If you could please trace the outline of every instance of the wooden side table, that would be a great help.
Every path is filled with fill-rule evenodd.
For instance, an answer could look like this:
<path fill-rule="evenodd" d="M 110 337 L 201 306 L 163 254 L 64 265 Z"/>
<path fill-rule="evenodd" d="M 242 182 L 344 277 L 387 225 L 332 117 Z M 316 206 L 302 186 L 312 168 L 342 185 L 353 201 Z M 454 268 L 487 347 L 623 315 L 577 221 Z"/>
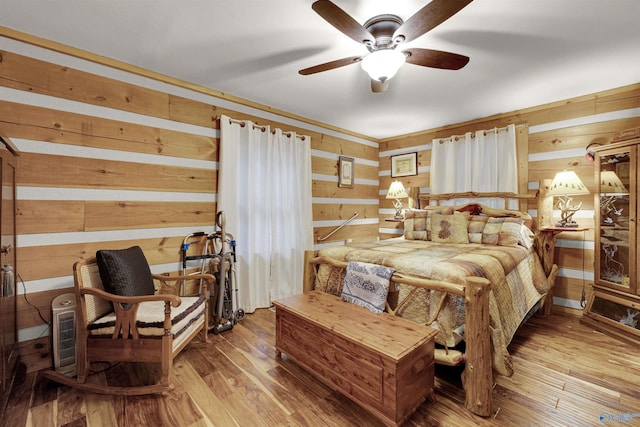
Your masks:
<path fill-rule="evenodd" d="M 539 240 L 538 244 L 541 245 L 542 251 L 540 251 L 542 255 L 541 260 L 544 271 L 548 278 L 552 271 L 554 266 L 556 238 L 557 234 L 564 232 L 582 232 L 589 229 L 585 227 L 561 227 L 551 226 L 549 227 L 545 227 L 539 230 Z M 547 315 L 551 314 L 551 310 L 553 303 L 553 286 L 546 296 L 542 314 Z M 551 278 L 555 282 L 556 271 Z"/>

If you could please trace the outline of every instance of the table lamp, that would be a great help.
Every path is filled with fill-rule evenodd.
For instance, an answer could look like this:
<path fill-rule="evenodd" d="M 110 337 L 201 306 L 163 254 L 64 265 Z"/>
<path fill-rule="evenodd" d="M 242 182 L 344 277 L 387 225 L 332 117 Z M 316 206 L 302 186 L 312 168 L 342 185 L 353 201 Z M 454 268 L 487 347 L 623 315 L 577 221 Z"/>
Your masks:
<path fill-rule="evenodd" d="M 387 199 L 394 199 L 395 216 L 393 217 L 396 219 L 403 219 L 401 198 L 407 198 L 409 197 L 403 185 L 400 181 L 396 180 L 390 186 L 386 196 Z"/>
<path fill-rule="evenodd" d="M 582 202 L 575 206 L 573 200 L 568 196 L 577 195 L 589 194 L 589 192 L 574 171 L 565 171 L 556 174 L 551 184 L 550 190 L 547 194 L 551 196 L 560 196 L 557 207 L 561 212 L 561 220 L 556 223 L 556 227 L 578 227 L 578 225 L 573 219 L 574 214 L 581 208 Z"/>

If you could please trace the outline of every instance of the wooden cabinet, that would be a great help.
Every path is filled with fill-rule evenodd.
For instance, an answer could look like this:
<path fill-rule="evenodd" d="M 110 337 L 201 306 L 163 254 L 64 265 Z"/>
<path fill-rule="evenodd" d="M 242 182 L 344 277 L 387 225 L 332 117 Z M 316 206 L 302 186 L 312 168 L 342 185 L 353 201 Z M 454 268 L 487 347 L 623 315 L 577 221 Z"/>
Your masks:
<path fill-rule="evenodd" d="M 601 330 L 617 337 L 640 343 L 640 286 L 638 278 L 640 261 L 640 254 L 637 247 L 640 242 L 637 223 L 639 211 L 638 200 L 638 164 L 640 153 L 640 138 L 617 142 L 595 149 L 595 158 L 596 187 L 595 196 L 595 247 L 594 286 L 586 307 L 583 320 Z"/>
<path fill-rule="evenodd" d="M 15 156 L 18 152 L 9 140 L 0 136 L 0 176 L 2 180 L 0 203 L 0 245 L 2 249 L 0 256 L 0 264 L 2 268 L 0 276 L 0 414 L 4 413 L 5 408 L 15 372 L 17 357 L 16 280 L 16 207 L 16 192 L 15 188 L 16 170 Z"/>
<path fill-rule="evenodd" d="M 434 329 L 386 313 L 374 314 L 362 307 L 342 301 L 338 297 L 317 291 L 313 291 L 274 302 L 276 309 L 276 354 L 285 353 L 329 386 L 345 395 L 383 421 L 386 425 L 395 426 L 402 424 L 426 399 L 432 397 L 434 392 Z"/>

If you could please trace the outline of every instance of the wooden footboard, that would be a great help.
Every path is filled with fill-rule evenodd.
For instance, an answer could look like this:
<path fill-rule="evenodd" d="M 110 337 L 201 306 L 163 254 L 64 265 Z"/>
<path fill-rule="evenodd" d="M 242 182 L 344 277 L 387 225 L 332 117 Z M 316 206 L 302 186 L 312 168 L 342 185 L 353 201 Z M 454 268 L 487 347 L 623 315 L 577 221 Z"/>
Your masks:
<path fill-rule="evenodd" d="M 491 415 L 492 387 L 493 383 L 492 362 L 489 323 L 489 293 L 492 285 L 487 279 L 479 278 L 468 278 L 466 284 L 462 285 L 441 281 L 419 278 L 396 273 L 390 279 L 396 283 L 401 283 L 423 288 L 436 290 L 464 297 L 466 314 L 465 332 L 466 346 L 466 351 L 464 355 L 459 352 L 441 350 L 436 352 L 435 358 L 437 363 L 451 365 L 465 363 L 465 370 L 463 374 L 463 384 L 465 391 L 465 405 L 471 412 L 484 417 Z M 323 257 L 318 257 L 314 251 L 306 251 L 305 256 L 305 266 L 303 291 L 308 292 L 314 288 L 315 274 L 318 264 L 327 264 L 340 268 L 345 268 L 348 263 L 337 261 Z M 395 316 L 395 311 L 389 307 L 389 312 Z"/>

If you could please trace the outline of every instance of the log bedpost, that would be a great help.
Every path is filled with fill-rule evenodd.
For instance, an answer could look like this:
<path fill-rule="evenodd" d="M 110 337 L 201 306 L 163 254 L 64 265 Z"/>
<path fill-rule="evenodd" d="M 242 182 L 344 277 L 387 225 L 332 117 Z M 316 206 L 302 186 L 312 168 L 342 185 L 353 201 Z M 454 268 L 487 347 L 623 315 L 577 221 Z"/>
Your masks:
<path fill-rule="evenodd" d="M 465 394 L 465 405 L 468 410 L 480 416 L 487 417 L 491 415 L 493 379 L 491 353 L 489 307 L 489 294 L 492 285 L 487 279 L 476 277 L 469 277 L 465 289 L 465 306 L 466 310 L 465 331 L 466 350 L 465 354 L 466 364 L 462 377 Z"/>
<path fill-rule="evenodd" d="M 315 271 L 314 266 L 310 261 L 316 256 L 316 252 L 312 250 L 307 250 L 304 254 L 304 259 L 303 282 L 303 293 L 311 291 L 314 287 L 315 275 Z"/>

